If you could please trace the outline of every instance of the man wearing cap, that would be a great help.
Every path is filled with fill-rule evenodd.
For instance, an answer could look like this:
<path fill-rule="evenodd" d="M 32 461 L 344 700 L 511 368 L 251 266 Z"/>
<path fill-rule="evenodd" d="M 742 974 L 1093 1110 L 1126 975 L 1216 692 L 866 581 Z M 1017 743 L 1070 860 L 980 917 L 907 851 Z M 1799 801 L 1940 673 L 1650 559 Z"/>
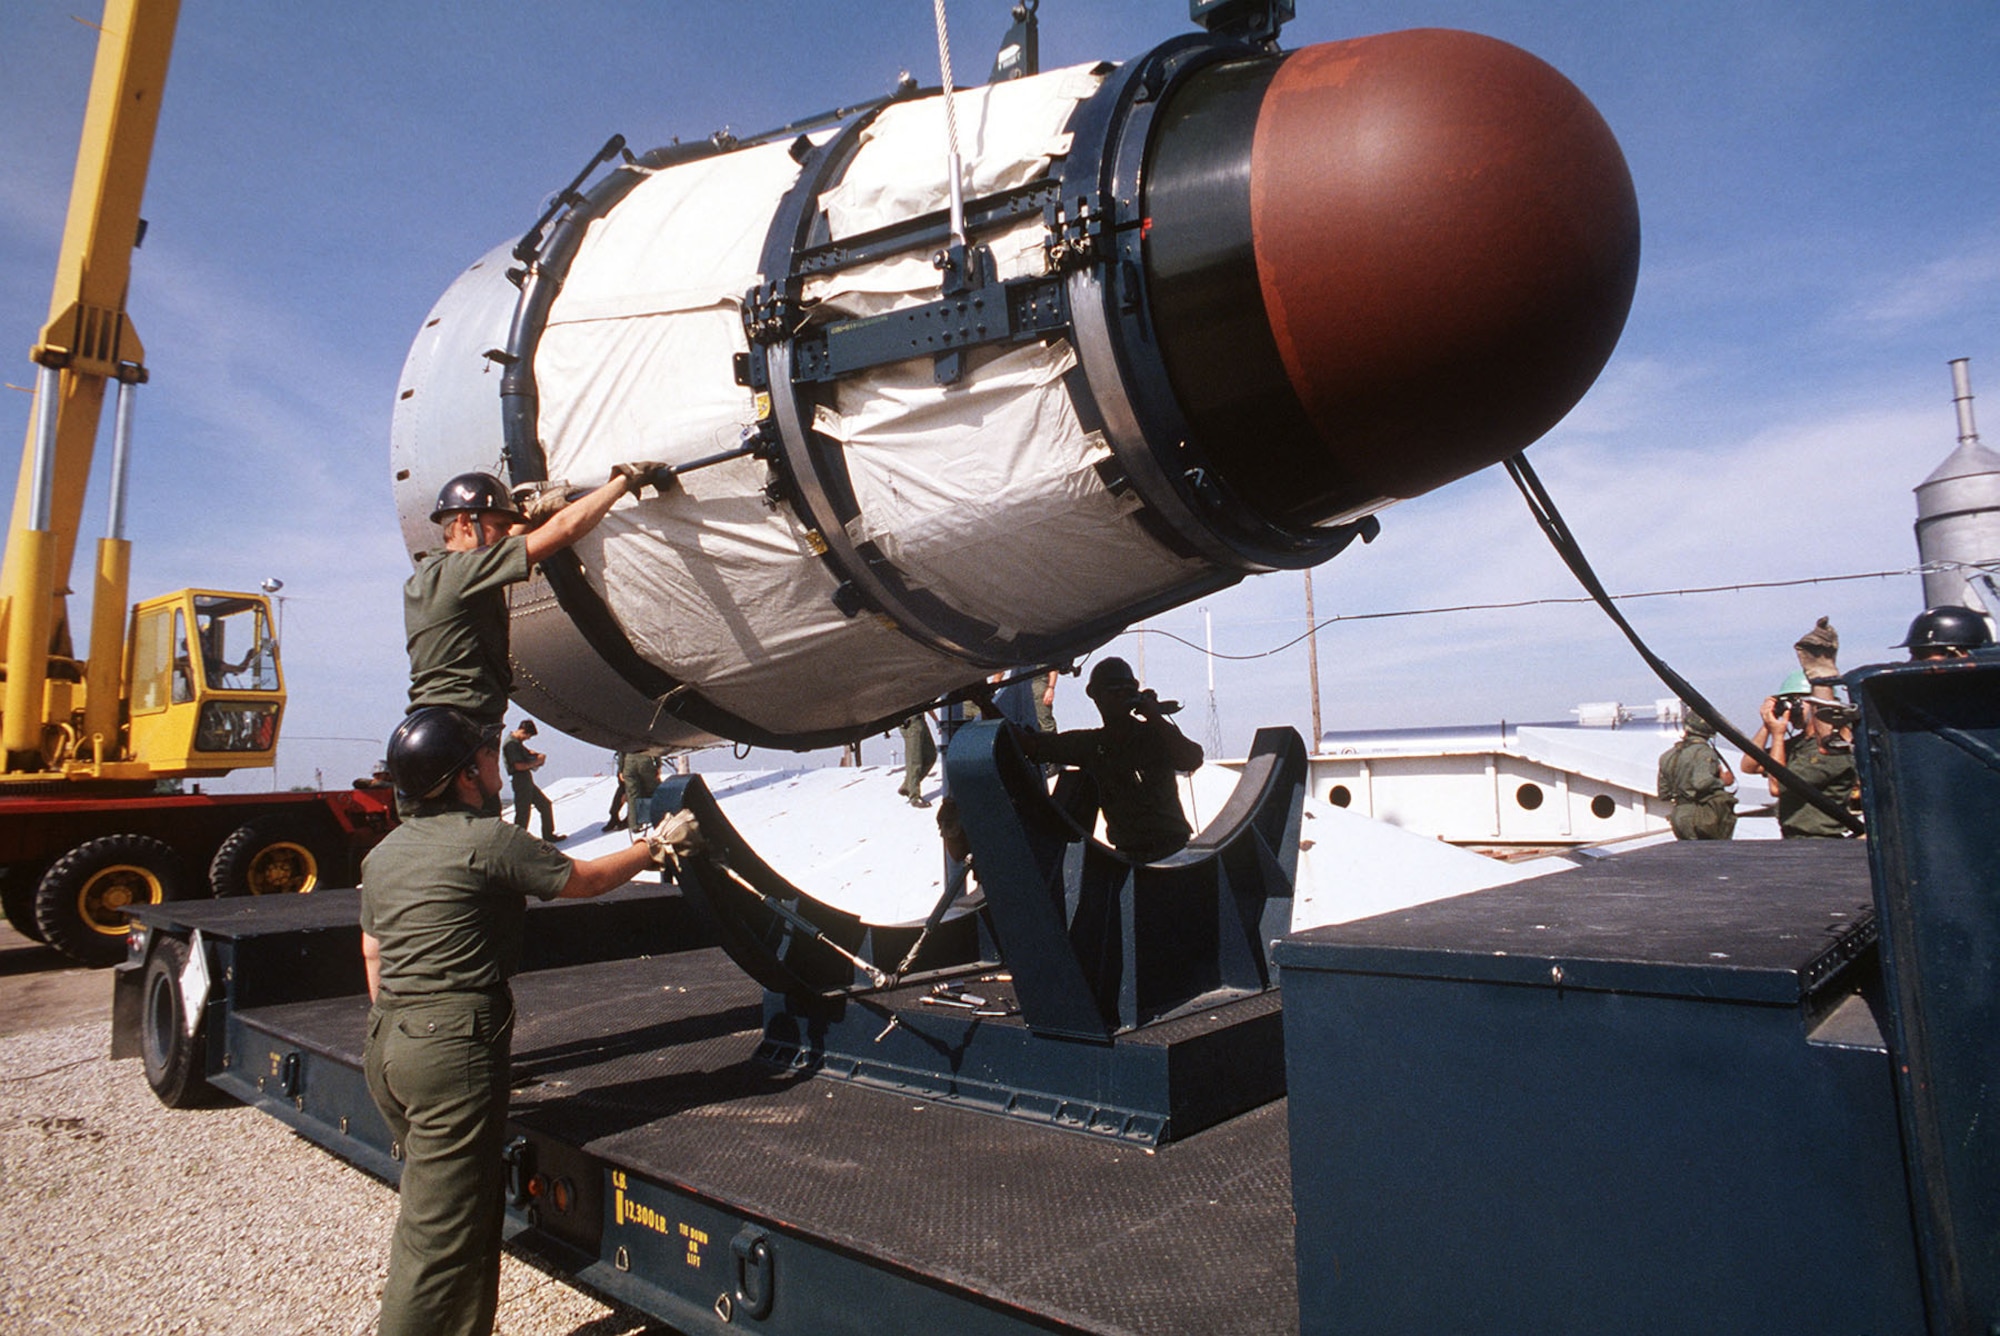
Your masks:
<path fill-rule="evenodd" d="M 371 1001 L 364 1052 L 364 1077 L 403 1160 L 398 1214 L 380 1315 L 382 1336 L 481 1336 L 492 1331 L 496 1311 L 503 1204 L 502 1151 L 514 1010 L 508 980 L 520 965 L 527 899 L 588 898 L 619 887 L 647 865 L 663 866 L 697 840 L 691 817 L 678 813 L 628 849 L 580 862 L 484 812 L 501 790 L 497 729 L 454 709 L 426 706 L 407 715 L 390 740 L 388 767 L 411 814 L 364 858 L 361 903 L 362 954 Z"/>
<path fill-rule="evenodd" d="M 462 710 L 484 723 L 502 722 L 512 686 L 505 587 L 526 580 L 533 565 L 569 547 L 599 524 L 619 498 L 647 483 L 671 486 L 671 477 L 656 463 L 619 464 L 605 484 L 570 503 L 561 484 L 541 491 L 525 513 L 496 476 L 477 472 L 457 475 L 442 487 L 431 519 L 441 526 L 442 550 L 423 559 L 404 587 L 404 612 L 411 677 L 408 709 L 438 704 Z"/>
<path fill-rule="evenodd" d="M 1177 707 L 1159 701 L 1153 692 L 1142 690 L 1128 663 L 1113 656 L 1095 664 L 1085 690 L 1102 714 L 1104 727 L 1049 734 L 1016 729 L 1016 739 L 1030 760 L 1081 768 L 1095 782 L 1109 842 L 1119 853 L 1136 862 L 1156 861 L 1179 851 L 1193 834 L 1181 806 L 1176 775 L 1197 770 L 1205 758 L 1201 745 L 1185 737 L 1166 717 Z"/>
<path fill-rule="evenodd" d="M 1659 758 L 1657 788 L 1659 798 L 1675 803 L 1670 825 L 1677 840 L 1731 839 L 1736 822 L 1733 772 L 1713 745 L 1715 726 L 1699 713 L 1688 710 L 1682 738 Z"/>

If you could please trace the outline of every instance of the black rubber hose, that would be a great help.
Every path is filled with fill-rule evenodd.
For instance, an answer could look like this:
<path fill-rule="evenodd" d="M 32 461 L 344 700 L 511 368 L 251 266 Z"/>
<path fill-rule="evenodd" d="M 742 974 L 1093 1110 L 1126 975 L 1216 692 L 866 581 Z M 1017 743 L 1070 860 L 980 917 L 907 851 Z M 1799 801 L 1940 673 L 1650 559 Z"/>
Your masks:
<path fill-rule="evenodd" d="M 1715 725 L 1717 731 L 1752 757 L 1784 787 L 1858 836 L 1866 832 L 1860 819 L 1781 764 L 1728 721 L 1709 700 L 1650 650 L 1611 600 L 1524 454 L 1516 454 L 1505 461 L 1505 467 L 1521 492 L 1537 522 L 1565 564 L 1590 596 L 1606 613 L 1656 675 L 1673 692 Z"/>

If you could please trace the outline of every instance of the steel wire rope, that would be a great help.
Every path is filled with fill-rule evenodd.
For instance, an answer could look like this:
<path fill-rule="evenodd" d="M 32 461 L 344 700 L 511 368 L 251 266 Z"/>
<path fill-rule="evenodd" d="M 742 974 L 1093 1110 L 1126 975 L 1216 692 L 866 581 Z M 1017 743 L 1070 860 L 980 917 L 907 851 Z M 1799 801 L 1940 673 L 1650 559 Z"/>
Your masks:
<path fill-rule="evenodd" d="M 939 53 L 941 80 L 947 134 L 951 239 L 953 244 L 962 248 L 966 239 L 964 229 L 962 171 L 955 111 L 955 94 L 951 63 L 945 0 L 934 0 L 934 16 Z"/>
<path fill-rule="evenodd" d="M 1144 634 L 1155 635 L 1225 661 L 1252 661 L 1281 653 L 1306 640 L 1313 633 L 1338 623 L 1545 606 L 1595 605 L 1596 600 L 1587 596 L 1554 597 L 1334 615 L 1315 621 L 1309 629 L 1271 648 L 1247 654 L 1232 654 L 1207 650 L 1200 644 L 1154 625 L 1145 625 Z M 1906 568 L 1815 577 L 1620 593 L 1609 596 L 1619 601 L 1797 587 L 1818 584 L 1923 574 L 1940 568 L 1934 562 Z M 1274 624 L 1268 619 L 1225 623 L 1239 627 Z"/>

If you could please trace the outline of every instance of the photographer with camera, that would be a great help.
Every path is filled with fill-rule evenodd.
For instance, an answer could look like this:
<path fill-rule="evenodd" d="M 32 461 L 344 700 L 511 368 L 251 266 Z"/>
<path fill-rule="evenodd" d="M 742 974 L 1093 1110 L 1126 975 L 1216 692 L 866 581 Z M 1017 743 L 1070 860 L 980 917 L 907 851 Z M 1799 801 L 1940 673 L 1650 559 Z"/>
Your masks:
<path fill-rule="evenodd" d="M 1103 728 L 1052 733 L 1014 732 L 1024 754 L 1031 760 L 1080 768 L 1094 781 L 1109 843 L 1122 855 L 1136 862 L 1150 862 L 1172 855 L 1187 844 L 1193 833 L 1180 804 L 1176 774 L 1194 772 L 1205 759 L 1202 747 L 1182 734 L 1167 718 L 1181 707 L 1175 702 L 1162 702 L 1153 691 L 1142 689 L 1127 661 L 1113 656 L 1094 665 L 1085 690 L 1104 718 Z"/>
<path fill-rule="evenodd" d="M 1766 699 L 1760 711 L 1763 724 L 1754 740 L 1768 751 L 1773 759 L 1834 801 L 1851 807 L 1859 784 L 1852 754 L 1853 707 L 1838 701 L 1815 698 L 1802 672 L 1793 674 L 1774 696 Z M 1783 838 L 1810 837 L 1845 838 L 1851 833 L 1837 821 L 1781 785 L 1747 752 L 1742 763 L 1746 773 L 1765 773 L 1770 794 L 1777 799 L 1777 814 Z"/>
<path fill-rule="evenodd" d="M 1793 672 L 1771 697 L 1766 697 L 1759 709 L 1760 727 L 1752 739 L 1756 746 L 1777 754 L 1774 744 L 1798 739 L 1803 723 L 1803 708 L 1801 702 L 1811 695 L 1811 689 L 1804 672 Z M 1747 774 L 1766 774 L 1752 754 L 1745 753 L 1743 767 Z"/>

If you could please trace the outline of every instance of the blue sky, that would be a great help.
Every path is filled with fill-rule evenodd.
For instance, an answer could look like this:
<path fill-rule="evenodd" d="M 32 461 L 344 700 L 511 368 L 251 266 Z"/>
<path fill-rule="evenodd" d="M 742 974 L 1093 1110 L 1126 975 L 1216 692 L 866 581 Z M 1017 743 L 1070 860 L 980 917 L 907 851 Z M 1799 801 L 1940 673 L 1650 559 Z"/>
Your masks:
<path fill-rule="evenodd" d="M 901 68 L 937 80 L 929 3 L 621 3 L 296 6 L 184 0 L 129 302 L 154 375 L 140 402 L 133 518 L 134 597 L 191 584 L 246 587 L 281 577 L 291 698 L 278 781 L 342 783 L 365 768 L 400 712 L 403 675 L 398 588 L 407 570 L 389 494 L 387 431 L 401 362 L 428 308 L 457 273 L 496 241 L 516 236 L 611 132 L 641 147 L 728 127 L 747 133 L 887 89 Z M 1788 580 L 1913 566 L 1911 491 L 1956 442 L 1946 360 L 1966 355 L 2000 433 L 2000 10 L 1989 1 L 1920 4 L 1300 3 L 1288 46 L 1417 25 L 1465 27 L 1513 41 L 1553 63 L 1592 97 L 1626 150 L 1646 237 L 1638 292 L 1623 340 L 1595 390 L 1530 456 L 1613 592 Z M 1650 702 L 1665 693 L 1599 612 L 1585 606 L 1335 622 L 1318 637 L 1327 728 L 1560 717 L 1582 701 Z M 0 35 L 0 381 L 30 383 L 26 354 L 44 315 L 94 47 L 91 0 L 14 0 Z M 1384 513 L 1382 538 L 1315 573 L 1319 616 L 1576 595 L 1506 478 L 1490 471 Z M 1788 646 L 1820 614 L 1834 618 L 1847 666 L 1884 658 L 1921 602 L 1916 576 L 1635 602 L 1627 612 L 1659 652 L 1743 720 L 1794 663 Z M 1046 0 L 1041 9 L 1044 66 L 1134 55 L 1187 27 L 1183 0 Z M 1305 647 L 1215 666 L 1223 750 L 1239 753 L 1258 724 L 1307 722 Z M 1259 655 L 1305 629 L 1300 577 L 1274 574 L 1209 600 L 1218 652 Z M 959 82 L 982 77 L 1007 21 L 1005 0 L 949 4 Z M 1162 636 L 1146 638 L 1147 677 L 1190 704 L 1189 732 L 1206 733 L 1203 656 Z M 0 389 L 0 436 L 23 439 L 30 396 Z M 1203 620 L 1192 607 L 1148 624 L 1199 644 Z M 602 760 L 593 748 L 555 742 L 555 769 L 585 771 Z M 1069 724 L 1090 714 L 1079 689 L 1067 684 L 1058 706 Z M 84 551 L 103 526 L 101 490 L 86 509 Z"/>

